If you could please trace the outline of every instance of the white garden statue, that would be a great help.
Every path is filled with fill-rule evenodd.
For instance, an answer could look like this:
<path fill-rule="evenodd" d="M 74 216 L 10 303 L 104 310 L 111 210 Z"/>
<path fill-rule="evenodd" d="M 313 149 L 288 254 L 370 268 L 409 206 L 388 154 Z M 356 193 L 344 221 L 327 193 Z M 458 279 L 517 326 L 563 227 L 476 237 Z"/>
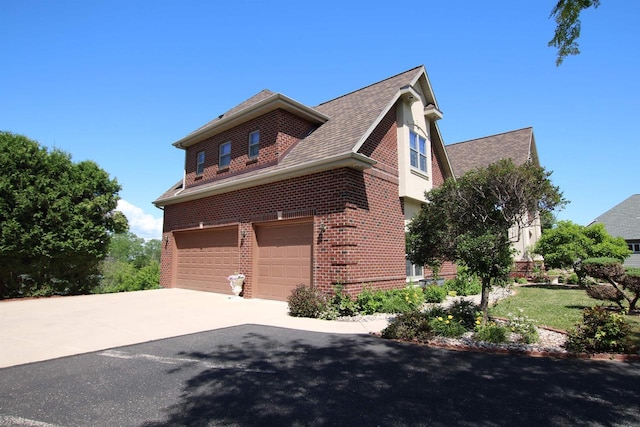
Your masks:
<path fill-rule="evenodd" d="M 239 296 L 242 291 L 243 284 L 245 279 L 245 275 L 236 272 L 228 277 L 231 289 L 235 297 L 240 297 Z"/>

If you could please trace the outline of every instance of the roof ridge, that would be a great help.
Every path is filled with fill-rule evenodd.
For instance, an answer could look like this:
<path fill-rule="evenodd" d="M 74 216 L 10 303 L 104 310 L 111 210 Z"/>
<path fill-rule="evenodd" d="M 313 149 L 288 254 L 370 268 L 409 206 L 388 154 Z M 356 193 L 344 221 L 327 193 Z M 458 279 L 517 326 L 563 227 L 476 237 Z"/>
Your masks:
<path fill-rule="evenodd" d="M 501 132 L 494 134 L 463 141 L 455 142 L 457 143 L 448 144 L 447 147 L 450 147 L 455 145 L 462 144 L 479 140 L 484 139 L 490 138 L 498 136 L 521 131 L 530 129 L 533 130 L 533 126 L 529 126 L 527 127 L 526 127 L 514 130 Z"/>
<path fill-rule="evenodd" d="M 397 77 L 399 76 L 424 67 L 424 65 L 420 65 L 415 67 L 386 78 L 377 82 L 368 85 L 352 91 L 323 102 L 312 108 L 315 108 L 321 106 L 353 94 L 382 83 Z"/>

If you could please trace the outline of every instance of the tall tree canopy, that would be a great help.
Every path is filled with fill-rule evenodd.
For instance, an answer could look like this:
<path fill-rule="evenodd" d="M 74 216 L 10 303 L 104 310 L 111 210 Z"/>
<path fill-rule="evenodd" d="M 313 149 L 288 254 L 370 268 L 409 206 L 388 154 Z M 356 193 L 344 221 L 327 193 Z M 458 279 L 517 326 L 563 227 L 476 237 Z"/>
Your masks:
<path fill-rule="evenodd" d="M 549 180 L 550 173 L 530 163 L 517 167 L 511 160 L 502 160 L 485 168 L 471 171 L 458 180 L 449 179 L 441 186 L 425 194 L 427 202 L 409 225 L 408 248 L 408 257 L 414 264 L 432 264 L 446 260 L 463 263 L 482 279 L 482 295 L 481 306 L 485 319 L 488 307 L 488 296 L 491 285 L 495 280 L 506 277 L 512 268 L 513 253 L 509 230 L 513 228 L 518 230 L 531 224 L 538 212 L 552 210 L 565 204 L 561 192 Z"/>
<path fill-rule="evenodd" d="M 96 284 L 99 262 L 106 256 L 111 232 L 127 230 L 126 216 L 115 210 L 120 189 L 120 185 L 95 163 L 91 161 L 73 163 L 69 155 L 59 150 L 49 151 L 27 137 L 6 132 L 0 132 L 0 248 L 0 298 L 36 293 L 43 288 L 59 294 L 83 293 Z"/>
<path fill-rule="evenodd" d="M 582 11 L 591 7 L 597 8 L 600 4 L 600 0 L 559 0 L 551 13 L 551 17 L 554 17 L 556 24 L 556 28 L 553 39 L 549 41 L 548 45 L 558 48 L 558 52 L 555 65 L 559 66 L 568 55 L 576 55 L 580 53 L 577 40 L 579 38 L 581 29 L 580 14 Z"/>

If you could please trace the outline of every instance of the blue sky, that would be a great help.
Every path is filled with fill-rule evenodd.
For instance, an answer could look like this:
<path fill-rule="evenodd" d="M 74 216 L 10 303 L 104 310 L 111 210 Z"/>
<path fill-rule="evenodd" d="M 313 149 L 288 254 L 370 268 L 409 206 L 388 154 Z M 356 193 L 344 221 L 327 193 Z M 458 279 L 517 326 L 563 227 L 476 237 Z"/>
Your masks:
<path fill-rule="evenodd" d="M 558 216 L 584 225 L 633 194 L 640 193 L 638 176 L 640 155 L 636 125 L 640 111 L 640 33 L 637 29 L 640 3 L 603 0 L 599 9 L 583 12 L 580 56 L 568 57 L 560 68 L 555 66 L 555 50 L 547 46 L 556 24 L 548 17 L 555 1 L 497 1 L 397 2 L 357 1 L 292 2 L 275 0 L 267 2 L 237 0 L 232 2 L 192 1 L 70 1 L 0 0 L 0 130 L 23 134 L 50 148 L 56 147 L 70 153 L 75 161 L 94 160 L 123 186 L 121 208 L 129 217 L 132 231 L 143 238 L 160 237 L 162 212 L 150 203 L 183 176 L 184 154 L 170 144 L 266 87 L 311 106 L 423 64 L 427 71 L 444 117 L 439 123 L 446 144 L 533 126 L 540 159 L 571 203 Z"/>

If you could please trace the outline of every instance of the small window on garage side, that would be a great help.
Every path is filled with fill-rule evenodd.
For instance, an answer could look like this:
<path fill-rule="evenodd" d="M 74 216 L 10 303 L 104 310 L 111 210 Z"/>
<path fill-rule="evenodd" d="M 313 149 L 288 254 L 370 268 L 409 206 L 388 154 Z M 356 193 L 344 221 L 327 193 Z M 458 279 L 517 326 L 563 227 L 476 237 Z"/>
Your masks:
<path fill-rule="evenodd" d="M 249 135 L 249 150 L 248 154 L 250 159 L 252 159 L 258 157 L 259 153 L 259 145 L 260 135 L 259 130 L 257 131 L 251 132 Z"/>
<path fill-rule="evenodd" d="M 221 144 L 219 150 L 219 168 L 224 168 L 229 166 L 231 161 L 231 142 L 228 142 Z"/>
<path fill-rule="evenodd" d="M 205 151 L 201 151 L 197 153 L 196 176 L 197 175 L 202 175 L 204 171 L 205 157 Z"/>

